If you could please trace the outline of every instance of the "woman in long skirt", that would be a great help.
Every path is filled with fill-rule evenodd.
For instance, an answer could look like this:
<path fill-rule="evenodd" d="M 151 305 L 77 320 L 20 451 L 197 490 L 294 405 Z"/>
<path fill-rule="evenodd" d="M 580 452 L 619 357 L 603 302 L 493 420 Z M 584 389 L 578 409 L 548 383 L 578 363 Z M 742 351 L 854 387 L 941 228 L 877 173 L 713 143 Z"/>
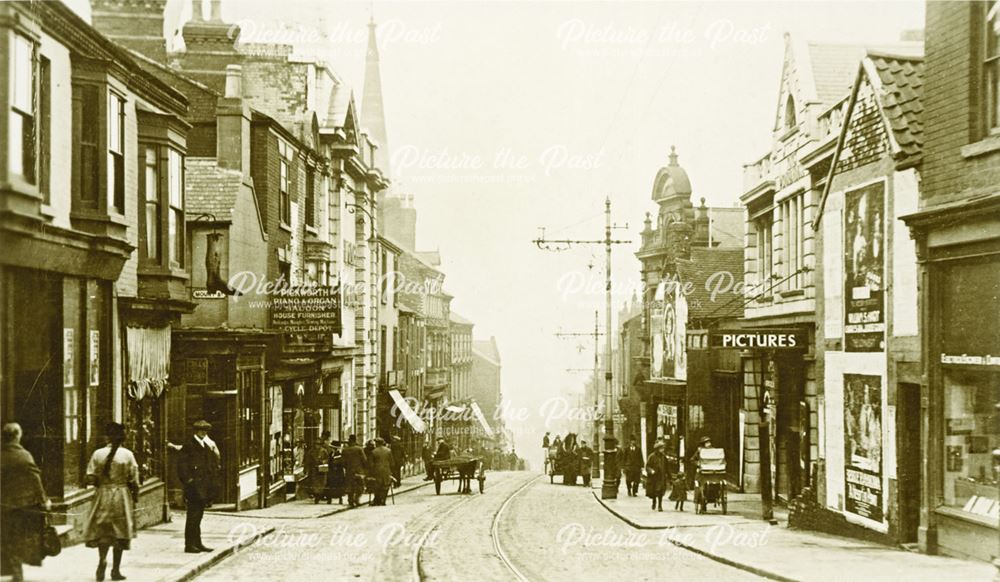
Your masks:
<path fill-rule="evenodd" d="M 129 549 L 131 539 L 135 537 L 134 502 L 131 489 L 136 488 L 139 480 L 137 463 L 132 452 L 122 445 L 125 438 L 125 426 L 113 422 L 108 424 L 105 431 L 109 444 L 93 453 L 87 468 L 87 481 L 97 487 L 92 509 L 85 530 L 85 539 L 87 547 L 96 547 L 99 551 L 99 561 L 96 574 L 97 581 L 104 581 L 107 564 L 106 560 L 109 548 L 113 548 L 112 580 L 126 580 L 120 571 L 123 551 Z"/>

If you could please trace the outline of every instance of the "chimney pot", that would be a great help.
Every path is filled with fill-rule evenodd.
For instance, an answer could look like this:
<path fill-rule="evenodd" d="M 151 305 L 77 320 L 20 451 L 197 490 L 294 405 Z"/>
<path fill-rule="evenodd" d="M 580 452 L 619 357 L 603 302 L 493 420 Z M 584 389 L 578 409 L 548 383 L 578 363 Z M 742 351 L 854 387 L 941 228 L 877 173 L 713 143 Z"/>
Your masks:
<path fill-rule="evenodd" d="M 225 93 L 225 98 L 242 98 L 242 67 L 239 65 L 227 65 L 226 70 Z"/>

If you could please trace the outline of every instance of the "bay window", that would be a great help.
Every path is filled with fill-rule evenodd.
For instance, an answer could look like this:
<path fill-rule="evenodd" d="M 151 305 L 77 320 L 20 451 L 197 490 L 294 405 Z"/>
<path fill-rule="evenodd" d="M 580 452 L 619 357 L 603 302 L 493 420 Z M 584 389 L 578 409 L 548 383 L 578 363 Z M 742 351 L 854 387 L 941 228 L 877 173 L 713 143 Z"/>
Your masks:
<path fill-rule="evenodd" d="M 98 209 L 99 174 L 98 167 L 98 155 L 101 129 L 99 112 L 100 104 L 99 87 L 88 85 L 80 88 L 80 111 L 79 120 L 80 124 L 79 161 L 79 198 L 84 208 L 94 210 Z"/>
<path fill-rule="evenodd" d="M 26 182 L 35 183 L 36 155 L 35 127 L 36 123 L 35 80 L 36 71 L 35 64 L 35 43 L 23 35 L 15 34 L 13 43 L 10 66 L 12 87 L 11 102 L 11 109 L 9 117 L 9 168 L 11 173 L 21 176 Z"/>
<path fill-rule="evenodd" d="M 107 171 L 109 206 L 122 215 L 125 211 L 124 145 L 125 141 L 125 106 L 124 99 L 115 93 L 108 93 L 108 104 L 107 126 L 108 134 L 108 167 Z"/>
<path fill-rule="evenodd" d="M 143 162 L 144 174 L 143 186 L 144 190 L 145 210 L 144 214 L 145 226 L 140 235 L 144 237 L 141 246 L 145 251 L 147 260 L 157 260 L 160 255 L 161 235 L 161 210 L 159 198 L 160 193 L 159 182 L 160 177 L 158 152 L 156 147 L 148 146 L 145 148 Z"/>
<path fill-rule="evenodd" d="M 171 266 L 184 267 L 184 214 L 183 191 L 183 159 L 180 153 L 172 149 L 168 149 L 168 182 L 169 224 L 168 228 L 170 261 Z"/>
<path fill-rule="evenodd" d="M 291 226 L 291 197 L 290 193 L 291 183 L 291 147 L 283 141 L 279 141 L 279 218 L 282 225 Z"/>

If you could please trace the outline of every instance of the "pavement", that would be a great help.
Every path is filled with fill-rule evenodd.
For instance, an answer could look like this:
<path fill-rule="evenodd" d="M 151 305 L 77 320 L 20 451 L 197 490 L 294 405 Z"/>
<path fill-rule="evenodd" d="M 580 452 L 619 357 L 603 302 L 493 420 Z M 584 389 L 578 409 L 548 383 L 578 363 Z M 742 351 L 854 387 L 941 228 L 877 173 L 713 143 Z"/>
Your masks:
<path fill-rule="evenodd" d="M 893 547 L 816 532 L 792 529 L 787 526 L 787 511 L 775 507 L 775 525 L 762 521 L 759 495 L 729 494 L 727 515 L 721 515 L 721 509 L 710 506 L 708 514 L 696 515 L 690 491 L 684 512 L 674 511 L 674 504 L 665 498 L 663 512 L 651 511 L 650 500 L 640 492 L 639 497 L 628 497 L 622 487 L 617 499 L 601 500 L 600 488 L 593 489 L 594 498 L 607 510 L 633 527 L 646 530 L 659 530 L 673 544 L 725 564 L 771 579 L 783 581 L 822 581 L 842 579 L 847 572 L 869 581 L 879 580 L 936 581 L 943 580 L 992 581 L 997 571 L 991 564 L 916 553 Z"/>
<path fill-rule="evenodd" d="M 209 553 L 191 554 L 183 552 L 185 511 L 171 511 L 171 521 L 140 530 L 123 558 L 122 573 L 131 581 L 181 582 L 189 580 L 230 556 L 252 545 L 275 531 L 278 519 L 292 520 L 317 518 L 349 510 L 345 499 L 345 505 L 314 504 L 311 500 L 293 501 L 262 509 L 237 512 L 207 511 L 202 523 L 202 538 L 204 543 L 215 551 Z M 64 548 L 58 556 L 46 558 L 42 567 L 24 566 L 25 579 L 30 582 L 74 582 L 94 579 L 98 559 L 96 549 L 78 544 Z M 403 480 L 401 486 L 395 490 L 397 495 L 431 484 L 420 477 L 411 477 Z M 245 535 L 247 524 L 252 524 L 253 535 Z M 367 505 L 368 495 L 362 498 Z M 110 562 L 107 577 L 110 579 Z"/>

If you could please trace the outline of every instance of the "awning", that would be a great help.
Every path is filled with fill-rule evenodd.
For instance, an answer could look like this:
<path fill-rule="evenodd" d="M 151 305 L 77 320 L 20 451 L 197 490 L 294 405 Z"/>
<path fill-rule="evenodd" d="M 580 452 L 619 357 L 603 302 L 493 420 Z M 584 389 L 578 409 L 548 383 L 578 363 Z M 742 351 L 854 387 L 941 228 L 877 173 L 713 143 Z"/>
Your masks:
<path fill-rule="evenodd" d="M 398 410 L 411 426 L 416 433 L 423 433 L 426 428 L 424 422 L 414 410 L 410 406 L 403 397 L 398 390 L 389 390 L 388 392 L 394 403 L 394 408 Z"/>
<path fill-rule="evenodd" d="M 157 328 L 146 328 L 126 327 L 126 335 L 128 394 L 135 400 L 142 400 L 147 394 L 157 399 L 166 387 L 168 382 L 171 345 L 171 331 L 169 327 Z"/>
<path fill-rule="evenodd" d="M 478 404 L 479 403 L 473 402 L 471 404 L 472 410 L 475 416 L 478 420 L 487 435 L 491 437 L 495 435 L 494 434 Z"/>

